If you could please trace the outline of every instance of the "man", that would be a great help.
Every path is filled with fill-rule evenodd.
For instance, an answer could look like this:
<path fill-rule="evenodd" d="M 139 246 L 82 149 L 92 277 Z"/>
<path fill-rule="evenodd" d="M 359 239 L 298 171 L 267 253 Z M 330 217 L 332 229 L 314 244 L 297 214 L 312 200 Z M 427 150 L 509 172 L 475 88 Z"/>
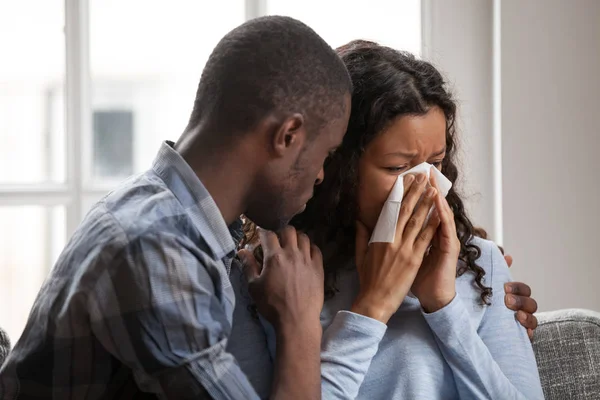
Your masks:
<path fill-rule="evenodd" d="M 335 52 L 309 27 L 289 17 L 266 17 L 247 22 L 226 35 L 214 49 L 202 74 L 189 124 L 177 144 L 164 143 L 149 171 L 127 181 L 93 208 L 67 245 L 34 304 L 25 331 L 0 372 L 0 398 L 128 399 L 143 396 L 178 399 L 210 397 L 220 399 L 249 399 L 258 397 L 231 354 L 226 351 L 235 299 L 228 274 L 236 248 L 227 228 L 243 213 L 268 230 L 281 230 L 304 206 L 323 177 L 322 165 L 327 155 L 341 143 L 349 119 L 351 83 L 347 71 Z M 276 327 L 278 352 L 272 398 L 320 398 L 319 354 L 321 338 L 319 315 L 323 302 L 323 276 L 320 252 L 302 235 L 289 228 L 279 237 L 262 230 L 261 238 L 268 256 L 261 274 L 253 279 L 250 290 L 262 314 Z"/>

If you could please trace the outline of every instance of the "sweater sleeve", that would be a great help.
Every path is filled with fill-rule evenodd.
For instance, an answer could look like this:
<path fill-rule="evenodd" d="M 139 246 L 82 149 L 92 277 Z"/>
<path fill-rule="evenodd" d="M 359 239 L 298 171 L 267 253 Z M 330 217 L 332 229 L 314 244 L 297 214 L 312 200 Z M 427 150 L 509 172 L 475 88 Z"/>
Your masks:
<path fill-rule="evenodd" d="M 378 351 L 379 345 L 387 329 L 387 325 L 374 319 L 347 311 L 339 311 L 330 326 L 324 331 L 322 344 L 321 359 L 322 393 L 322 399 L 352 399 L 357 397 L 359 390 L 373 358 Z"/>
<path fill-rule="evenodd" d="M 321 367 L 322 399 L 353 399 L 357 397 L 359 390 L 373 358 L 377 352 L 381 341 L 387 329 L 387 325 L 374 319 L 347 311 L 338 311 L 331 323 L 323 332 L 321 355 Z M 260 316 L 260 321 L 266 333 L 269 351 L 274 360 L 276 352 L 275 331 L 272 325 Z"/>
<path fill-rule="evenodd" d="M 492 249 L 481 253 L 490 257 L 486 260 L 480 258 L 479 262 L 489 262 L 492 268 L 486 268 L 491 274 L 493 296 L 490 304 L 487 308 L 479 327 L 474 326 L 464 305 L 458 296 L 448 305 L 442 309 L 430 314 L 423 314 L 433 332 L 443 355 L 453 373 L 460 398 L 469 399 L 497 398 L 510 399 L 544 399 L 535 358 L 530 341 L 525 330 L 515 318 L 514 312 L 506 307 L 504 301 L 504 283 L 511 281 L 508 268 L 502 255 L 496 246 L 490 242 L 485 242 Z"/>

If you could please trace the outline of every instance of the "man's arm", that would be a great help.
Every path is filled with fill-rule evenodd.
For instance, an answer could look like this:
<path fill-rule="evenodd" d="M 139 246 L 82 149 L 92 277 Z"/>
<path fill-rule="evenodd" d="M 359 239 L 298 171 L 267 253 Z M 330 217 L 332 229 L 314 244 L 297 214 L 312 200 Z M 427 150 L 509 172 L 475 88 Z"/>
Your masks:
<path fill-rule="evenodd" d="M 227 286 L 222 279 L 227 277 L 223 266 L 199 252 L 188 249 L 177 237 L 162 235 L 148 236 L 131 241 L 98 277 L 88 297 L 88 308 L 93 332 L 104 348 L 132 370 L 137 384 L 141 390 L 157 394 L 159 398 L 170 399 L 212 398 L 217 399 L 258 399 L 257 395 L 231 354 L 225 351 L 231 322 L 227 308 L 233 306 L 225 294 Z"/>
<path fill-rule="evenodd" d="M 250 251 L 244 249 L 239 253 L 249 285 L 249 290 L 259 312 L 271 323 L 275 330 L 277 349 L 275 363 L 275 372 L 271 399 L 297 399 L 302 398 L 321 399 L 320 360 L 320 345 L 322 334 L 320 322 L 320 313 L 323 306 L 324 284 L 322 257 L 318 248 L 312 244 L 304 233 L 298 233 L 290 226 L 281 231 L 279 239 L 274 233 L 259 229 L 259 235 L 264 257 L 262 267 Z"/>
<path fill-rule="evenodd" d="M 318 318 L 312 323 L 302 329 L 288 325 L 278 329 L 276 335 L 277 351 L 275 359 L 274 372 L 271 399 L 320 399 L 321 384 L 320 379 L 320 342 L 322 335 L 322 331 Z"/>

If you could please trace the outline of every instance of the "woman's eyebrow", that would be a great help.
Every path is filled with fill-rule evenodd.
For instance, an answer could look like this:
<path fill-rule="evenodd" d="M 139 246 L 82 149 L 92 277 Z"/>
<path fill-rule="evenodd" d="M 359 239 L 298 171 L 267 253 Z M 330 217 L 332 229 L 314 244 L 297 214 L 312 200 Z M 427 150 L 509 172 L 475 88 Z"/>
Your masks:
<path fill-rule="evenodd" d="M 411 153 L 407 152 L 396 151 L 398 152 L 392 152 L 384 154 L 384 156 L 399 156 L 407 158 L 412 158 L 416 156 L 418 154 L 415 152 Z"/>
<path fill-rule="evenodd" d="M 399 156 L 408 158 L 412 158 L 418 155 L 418 153 L 414 152 L 409 152 L 395 151 L 397 152 L 392 152 L 384 154 L 384 156 Z M 439 151 L 431 155 L 431 157 L 434 157 L 439 156 L 445 153 L 446 151 L 446 146 Z"/>

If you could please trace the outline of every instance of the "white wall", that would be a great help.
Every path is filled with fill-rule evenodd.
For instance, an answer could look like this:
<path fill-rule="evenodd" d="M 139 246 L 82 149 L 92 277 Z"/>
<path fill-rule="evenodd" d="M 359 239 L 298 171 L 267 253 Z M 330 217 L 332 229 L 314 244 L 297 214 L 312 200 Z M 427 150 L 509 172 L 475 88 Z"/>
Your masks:
<path fill-rule="evenodd" d="M 501 49 L 503 180 L 504 242 L 517 261 L 513 272 L 515 277 L 531 283 L 542 310 L 570 307 L 581 307 L 600 310 L 600 259 L 597 254 L 600 243 L 600 102 L 600 1 L 594 0 L 501 0 Z"/>
<path fill-rule="evenodd" d="M 600 310 L 600 261 L 595 251 L 600 245 L 600 123 L 595 116 L 600 113 L 600 0 L 453 0 L 424 0 L 423 56 L 433 61 L 448 77 L 460 102 L 461 133 L 464 141 L 463 158 L 468 208 L 475 223 L 484 227 L 501 240 L 516 262 L 511 272 L 515 278 L 531 285 L 541 311 L 573 307 Z M 494 165 L 494 129 L 499 129 L 501 136 L 501 165 Z M 501 224 L 494 224 L 494 214 L 502 215 Z M 495 179 L 501 176 L 499 191 L 495 191 Z M 494 93 L 494 79 L 499 79 L 498 92 Z"/>
<path fill-rule="evenodd" d="M 468 211 L 474 223 L 485 228 L 492 235 L 495 229 L 494 213 L 493 160 L 491 155 L 493 151 L 492 85 L 493 53 L 493 4 L 491 0 L 423 0 L 423 57 L 436 65 L 446 76 L 459 103 L 459 131 L 463 179 L 458 189 L 463 193 Z"/>

